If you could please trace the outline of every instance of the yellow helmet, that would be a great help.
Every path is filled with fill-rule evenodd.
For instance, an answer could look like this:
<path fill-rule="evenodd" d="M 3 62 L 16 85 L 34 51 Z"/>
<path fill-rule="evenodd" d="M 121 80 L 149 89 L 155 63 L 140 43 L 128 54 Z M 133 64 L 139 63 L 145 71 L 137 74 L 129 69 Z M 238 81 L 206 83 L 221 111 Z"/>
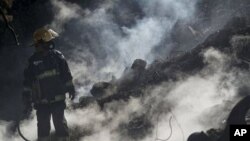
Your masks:
<path fill-rule="evenodd" d="M 49 29 L 42 27 L 44 28 L 40 28 L 35 31 L 33 35 L 34 42 L 36 43 L 40 41 L 47 42 L 48 42 L 54 39 L 59 36 L 58 33 L 51 29 Z"/>

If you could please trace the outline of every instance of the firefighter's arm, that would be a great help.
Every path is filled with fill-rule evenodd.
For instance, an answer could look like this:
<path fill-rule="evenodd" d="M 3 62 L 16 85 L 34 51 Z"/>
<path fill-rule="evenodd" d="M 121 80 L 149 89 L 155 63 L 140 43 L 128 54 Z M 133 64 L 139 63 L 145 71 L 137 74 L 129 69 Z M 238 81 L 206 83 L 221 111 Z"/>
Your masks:
<path fill-rule="evenodd" d="M 66 92 L 68 92 L 70 96 L 71 99 L 74 99 L 75 95 L 75 88 L 73 82 L 73 78 L 67 62 L 64 58 L 62 55 L 60 67 L 61 71 L 61 75 L 64 83 L 65 84 Z"/>

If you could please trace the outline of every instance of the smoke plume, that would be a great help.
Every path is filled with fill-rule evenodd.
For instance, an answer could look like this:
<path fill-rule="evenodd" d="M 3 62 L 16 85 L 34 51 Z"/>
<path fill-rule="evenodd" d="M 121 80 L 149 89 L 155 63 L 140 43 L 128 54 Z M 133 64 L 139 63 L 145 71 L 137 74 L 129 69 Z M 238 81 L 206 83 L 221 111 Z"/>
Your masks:
<path fill-rule="evenodd" d="M 211 13 L 204 12 L 212 19 L 198 19 L 197 10 L 198 0 L 129 0 L 125 2 L 122 0 L 105 0 L 101 2 L 98 1 L 95 7 L 87 8 L 80 3 L 63 0 L 50 0 L 50 4 L 53 17 L 53 21 L 48 21 L 47 26 L 51 27 L 60 33 L 60 37 L 56 41 L 57 46 L 65 55 L 73 75 L 77 90 L 78 97 L 85 96 L 91 96 L 89 91 L 94 83 L 101 81 L 109 81 L 115 78 L 120 78 L 124 73 L 125 68 L 130 67 L 133 61 L 138 58 L 146 60 L 149 64 L 158 59 L 166 59 L 171 53 L 171 51 L 181 49 L 188 50 L 200 43 L 209 35 L 223 26 L 230 17 L 230 15 L 216 13 L 220 7 L 221 3 L 212 3 Z M 223 122 L 226 118 L 232 106 L 237 102 L 239 98 L 237 94 L 238 88 L 245 84 L 249 74 L 243 71 L 236 69 L 229 69 L 230 62 L 235 59 L 232 55 L 223 53 L 215 49 L 211 48 L 201 53 L 203 60 L 206 65 L 201 71 L 192 75 L 188 75 L 178 74 L 179 78 L 175 81 L 171 80 L 155 85 L 149 86 L 143 91 L 144 95 L 138 98 L 132 98 L 128 101 L 114 101 L 105 105 L 105 109 L 101 109 L 96 103 L 91 104 L 87 107 L 74 110 L 70 108 L 67 109 L 66 116 L 73 140 L 86 141 L 93 141 L 97 140 L 110 141 L 126 141 L 130 140 L 147 141 L 170 138 L 173 141 L 177 141 L 186 140 L 189 135 L 193 132 L 213 128 L 220 128 L 224 126 Z M 192 29 L 190 25 L 196 20 L 197 29 L 187 32 L 192 36 L 192 40 L 183 43 L 178 48 L 178 41 L 174 41 L 171 36 L 173 30 L 178 22 L 182 22 Z M 21 127 L 24 134 L 30 139 L 36 140 L 36 120 L 34 112 L 33 118 L 29 120 L 22 122 Z M 0 125 L 0 140 L 9 141 L 21 140 L 17 133 L 9 135 L 8 130 L 11 124 L 1 120 Z M 140 132 L 141 136 L 135 135 L 128 130 L 131 122 L 138 118 L 142 121 L 145 129 Z M 192 31 L 196 31 L 198 36 L 193 38 Z"/>

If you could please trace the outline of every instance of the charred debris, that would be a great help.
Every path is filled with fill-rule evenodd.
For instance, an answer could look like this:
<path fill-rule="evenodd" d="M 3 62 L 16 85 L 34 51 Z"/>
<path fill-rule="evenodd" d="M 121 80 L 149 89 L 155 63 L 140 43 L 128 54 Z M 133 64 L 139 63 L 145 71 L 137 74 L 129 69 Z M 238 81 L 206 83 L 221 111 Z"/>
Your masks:
<path fill-rule="evenodd" d="M 234 17 L 220 30 L 217 31 L 208 36 L 204 41 L 189 51 L 179 53 L 179 52 L 165 60 L 157 60 L 147 67 L 147 61 L 140 59 L 136 59 L 133 63 L 130 68 L 126 68 L 122 77 L 117 79 L 115 78 L 108 82 L 99 82 L 94 84 L 90 92 L 94 97 L 82 97 L 80 100 L 80 104 L 74 106 L 75 108 L 84 107 L 93 102 L 97 102 L 104 111 L 105 109 L 105 104 L 115 101 L 127 101 L 133 97 L 142 99 L 146 88 L 151 86 L 158 85 L 163 82 L 170 81 L 178 81 L 179 75 L 186 76 L 193 75 L 202 70 L 206 65 L 203 59 L 202 53 L 209 48 L 213 48 L 230 56 L 236 56 L 234 61 L 231 62 L 229 70 L 230 69 L 235 67 L 240 69 L 247 70 L 249 69 L 249 65 L 243 61 L 236 61 L 239 59 L 246 60 L 250 59 L 250 52 L 249 48 L 250 42 L 250 27 L 247 23 L 245 18 L 241 17 Z M 243 97 L 242 100 L 233 108 L 227 120 L 226 128 L 222 129 L 211 129 L 207 131 L 203 131 L 199 133 L 195 133 L 189 136 L 188 141 L 198 141 L 202 140 L 207 141 L 228 141 L 229 124 L 247 124 L 245 119 L 250 106 L 249 96 Z M 131 131 L 136 130 L 137 135 L 130 134 L 136 138 L 141 136 L 149 132 L 152 125 L 145 118 L 146 115 L 142 115 L 133 119 L 132 119 L 126 127 L 130 126 L 135 128 L 128 128 L 128 131 Z M 233 42 L 238 42 L 236 47 Z M 241 95 L 247 95 L 245 92 Z"/>

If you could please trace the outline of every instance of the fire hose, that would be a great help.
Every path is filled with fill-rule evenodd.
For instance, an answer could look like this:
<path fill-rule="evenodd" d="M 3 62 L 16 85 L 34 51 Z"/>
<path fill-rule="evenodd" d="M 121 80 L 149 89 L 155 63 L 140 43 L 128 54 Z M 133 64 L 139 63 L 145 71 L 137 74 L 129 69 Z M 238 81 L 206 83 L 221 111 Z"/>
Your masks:
<path fill-rule="evenodd" d="M 21 138 L 25 141 L 31 141 L 29 140 L 25 137 L 21 131 L 20 126 L 21 119 L 22 119 L 26 116 L 24 115 L 23 114 L 22 118 L 20 118 L 17 122 L 17 126 L 16 124 L 18 133 L 19 134 Z"/>

